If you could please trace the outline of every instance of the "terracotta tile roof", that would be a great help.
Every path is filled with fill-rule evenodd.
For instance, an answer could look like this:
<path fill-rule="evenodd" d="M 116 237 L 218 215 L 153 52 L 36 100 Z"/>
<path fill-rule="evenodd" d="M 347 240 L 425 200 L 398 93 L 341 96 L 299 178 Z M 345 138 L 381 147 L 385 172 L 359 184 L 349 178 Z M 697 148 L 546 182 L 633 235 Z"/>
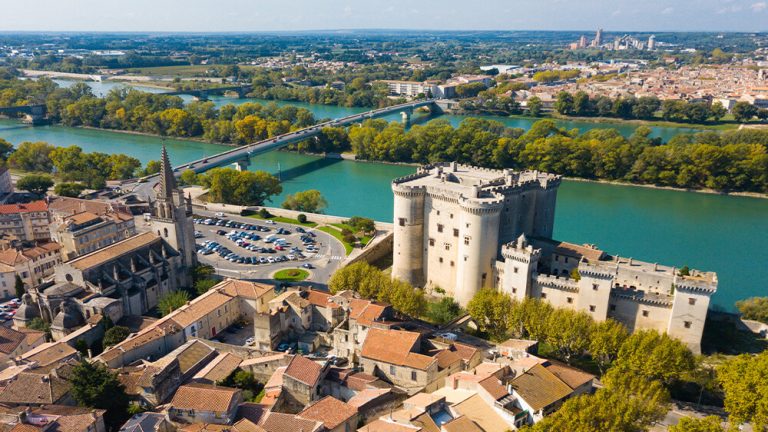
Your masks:
<path fill-rule="evenodd" d="M 558 401 L 570 395 L 573 390 L 566 384 L 549 371 L 543 365 L 539 364 L 517 377 L 511 382 L 512 388 L 535 412 Z"/>
<path fill-rule="evenodd" d="M 216 285 L 212 290 L 219 288 L 221 288 L 223 292 L 231 296 L 236 296 L 248 299 L 257 299 L 275 289 L 273 285 L 240 280 L 232 279 L 227 279 Z"/>
<path fill-rule="evenodd" d="M 498 414 L 496 410 L 482 399 L 480 395 L 476 394 L 453 406 L 452 408 L 454 412 L 467 417 L 482 428 L 483 432 L 504 432 L 515 429 Z"/>
<path fill-rule="evenodd" d="M 25 328 L 20 328 L 16 330 L 24 334 L 25 338 L 25 342 L 28 346 L 32 346 L 42 339 L 44 339 L 45 333 L 41 331 Z"/>
<path fill-rule="evenodd" d="M 451 348 L 462 360 L 466 361 L 470 361 L 480 350 L 479 348 L 469 345 L 461 343 L 453 343 Z"/>
<path fill-rule="evenodd" d="M 24 204 L 8 204 L 0 205 L 0 214 L 30 213 L 31 212 L 44 212 L 48 210 L 48 205 L 44 200 L 40 200 Z"/>
<path fill-rule="evenodd" d="M 194 340 L 194 341 L 181 350 L 176 356 L 182 374 L 186 374 L 191 369 L 198 365 L 215 351 L 213 348 L 198 340 Z"/>
<path fill-rule="evenodd" d="M 294 415 L 274 412 L 270 412 L 261 426 L 268 432 L 314 432 L 322 429 L 322 423 L 315 421 L 301 418 Z"/>
<path fill-rule="evenodd" d="M 352 319 L 363 325 L 370 326 L 375 321 L 382 317 L 388 305 L 379 304 L 363 299 L 352 299 L 349 305 L 350 309 L 349 314 L 350 319 Z"/>
<path fill-rule="evenodd" d="M 259 424 L 261 423 L 265 416 L 269 411 L 270 407 L 264 404 L 252 403 L 247 402 L 239 405 L 237 415 L 237 419 L 246 419 L 254 423 Z"/>
<path fill-rule="evenodd" d="M 407 331 L 393 330 L 384 330 L 372 328 L 369 331 L 362 348 L 362 357 L 391 364 L 411 367 L 423 370 L 428 368 L 432 363 L 436 361 L 434 358 L 412 352 L 417 346 L 421 334 Z"/>
<path fill-rule="evenodd" d="M 448 368 L 457 363 L 461 363 L 461 357 L 456 353 L 447 349 L 438 352 L 434 357 L 437 360 L 439 369 L 443 369 Z"/>
<path fill-rule="evenodd" d="M 392 392 L 392 390 L 388 388 L 383 388 L 379 389 L 366 389 L 359 391 L 351 398 L 346 402 L 350 405 L 359 409 L 360 408 L 371 402 Z"/>
<path fill-rule="evenodd" d="M 7 355 L 11 354 L 14 351 L 24 342 L 26 338 L 24 334 L 20 332 L 4 326 L 0 326 L 0 353 Z"/>
<path fill-rule="evenodd" d="M 595 376 L 580 370 L 556 361 L 549 360 L 548 363 L 544 364 L 545 368 L 552 373 L 572 389 L 575 389 L 595 379 Z"/>
<path fill-rule="evenodd" d="M 317 384 L 321 376 L 323 368 L 321 365 L 300 355 L 295 355 L 294 357 L 288 365 L 284 373 L 285 376 L 290 377 L 298 381 L 313 387 Z"/>
<path fill-rule="evenodd" d="M 54 242 L 47 242 L 45 243 L 39 243 L 35 246 L 30 248 L 26 248 L 21 251 L 22 255 L 23 255 L 27 258 L 34 260 L 51 252 L 59 251 L 63 247 L 59 244 Z"/>
<path fill-rule="evenodd" d="M 96 200 L 92 200 L 64 197 L 56 197 L 51 202 L 48 207 L 52 212 L 65 213 L 78 213 L 87 211 L 98 215 L 102 215 L 110 211 L 128 211 L 124 206 L 114 203 Z"/>
<path fill-rule="evenodd" d="M 327 396 L 306 408 L 298 414 L 301 418 L 322 422 L 326 429 L 331 430 L 349 420 L 357 414 L 358 409 L 331 396 Z"/>
<path fill-rule="evenodd" d="M 308 291 L 307 299 L 311 304 L 320 307 L 329 307 L 335 309 L 341 306 L 331 300 L 332 295 L 329 293 L 312 289 Z"/>
<path fill-rule="evenodd" d="M 71 384 L 67 381 L 54 375 L 42 374 L 27 372 L 23 372 L 15 376 L 17 377 L 7 384 L 0 394 L 0 402 L 4 403 L 19 404 L 54 404 L 61 400 L 70 390 Z"/>
<path fill-rule="evenodd" d="M 36 426 L 35 426 L 28 424 L 24 424 L 20 423 L 15 425 L 11 430 L 10 428 L 10 432 L 42 432 L 44 428 Z"/>
<path fill-rule="evenodd" d="M 85 270 L 110 261 L 144 247 L 153 243 L 162 241 L 157 235 L 151 232 L 146 232 L 129 238 L 70 261 L 69 264 L 80 270 Z"/>
<path fill-rule="evenodd" d="M 377 419 L 359 429 L 358 432 L 419 432 L 423 430 L 421 427 L 407 425 L 381 419 Z"/>
<path fill-rule="evenodd" d="M 485 431 L 481 428 L 468 417 L 463 415 L 458 417 L 453 420 L 442 425 L 442 430 L 445 432 L 483 432 Z"/>
<path fill-rule="evenodd" d="M 247 419 L 241 419 L 233 424 L 234 432 L 266 432 L 265 429 L 253 422 Z"/>
<path fill-rule="evenodd" d="M 57 405 L 47 405 L 47 406 L 34 409 L 33 414 L 52 416 L 57 416 L 53 427 L 46 432 L 89 432 L 95 429 L 95 425 L 98 419 L 102 417 L 106 411 L 102 410 L 80 407 Z"/>
<path fill-rule="evenodd" d="M 100 219 L 99 215 L 89 212 L 82 212 L 70 216 L 65 219 L 75 224 L 79 225 L 96 220 Z"/>
<path fill-rule="evenodd" d="M 178 309 L 171 314 L 174 321 L 185 328 L 198 321 L 203 317 L 222 306 L 226 303 L 233 300 L 233 296 L 227 295 L 218 290 L 210 290 L 203 295 L 195 299 L 186 305 Z"/>
<path fill-rule="evenodd" d="M 263 363 L 267 362 L 276 361 L 280 360 L 289 354 L 283 353 L 277 354 L 272 354 L 254 358 L 246 359 L 241 362 L 241 366 L 245 367 Z"/>
<path fill-rule="evenodd" d="M 479 384 L 494 400 L 498 400 L 504 398 L 509 394 L 505 386 L 501 384 L 499 380 L 494 376 L 490 376 L 480 381 Z"/>
<path fill-rule="evenodd" d="M 195 379 L 203 379 L 212 383 L 216 383 L 225 379 L 234 371 L 238 368 L 242 361 L 242 358 L 231 353 L 221 353 L 195 375 Z"/>
<path fill-rule="evenodd" d="M 72 358 L 77 357 L 78 351 L 66 343 L 60 342 L 55 343 L 45 343 L 29 351 L 22 355 L 22 359 L 27 362 L 36 362 L 39 367 L 46 367 L 60 362 L 68 358 Z"/>
<path fill-rule="evenodd" d="M 188 384 L 179 387 L 169 405 L 175 409 L 184 410 L 211 411 L 218 412 L 227 412 L 232 404 L 240 393 L 239 389 L 225 387 L 212 385 L 198 384 Z"/>

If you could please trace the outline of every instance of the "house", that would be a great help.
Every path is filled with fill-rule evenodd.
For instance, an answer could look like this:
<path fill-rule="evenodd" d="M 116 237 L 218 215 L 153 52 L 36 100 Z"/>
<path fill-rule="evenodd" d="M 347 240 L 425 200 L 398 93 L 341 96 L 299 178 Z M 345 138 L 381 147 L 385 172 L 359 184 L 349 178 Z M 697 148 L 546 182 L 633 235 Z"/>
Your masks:
<path fill-rule="evenodd" d="M 146 412 L 145 413 L 137 414 L 132 417 L 120 428 L 118 432 L 175 432 L 175 428 L 166 414 Z"/>
<path fill-rule="evenodd" d="M 20 356 L 30 350 L 41 345 L 45 342 L 44 337 L 44 332 L 27 329 L 22 329 L 22 331 L 18 331 L 8 327 L 0 326 L 0 371 L 9 366 L 9 362 Z"/>
<path fill-rule="evenodd" d="M 430 391 L 440 387 L 444 378 L 453 373 L 461 370 L 462 360 L 454 351 L 436 349 L 428 350 L 426 354 L 422 354 L 422 338 L 420 333 L 400 330 L 382 330 L 372 327 L 368 332 L 361 353 L 360 364 L 364 372 L 381 378 L 401 388 L 410 394 L 414 394 L 422 390 Z"/>
<path fill-rule="evenodd" d="M 45 432 L 107 432 L 104 419 L 105 410 L 85 407 L 58 405 L 45 405 L 33 409 L 26 413 L 23 423 L 30 425 L 46 425 Z"/>
<path fill-rule="evenodd" d="M 213 385 L 199 384 L 189 384 L 180 386 L 169 405 L 168 414 L 172 419 L 188 423 L 201 423 L 230 424 L 234 422 L 238 406 L 242 400 L 241 390 Z"/>
<path fill-rule="evenodd" d="M 14 269 L 15 273 L 23 280 L 26 291 L 41 285 L 44 279 L 50 276 L 54 273 L 56 266 L 62 264 L 62 258 L 60 253 L 61 247 L 58 243 L 44 241 L 32 246 L 26 246 L 20 245 L 16 247 L 8 247 L 0 251 L 0 263 L 6 266 Z M 12 290 L 13 285 L 9 286 Z"/>
<path fill-rule="evenodd" d="M 51 238 L 62 245 L 62 255 L 67 260 L 81 256 L 136 235 L 136 229 L 133 216 L 129 213 L 111 211 L 100 214 L 86 211 L 62 217 L 54 217 L 50 226 Z"/>
<path fill-rule="evenodd" d="M 356 408 L 331 396 L 327 396 L 310 405 L 298 414 L 299 417 L 320 422 L 328 432 L 350 432 L 356 429 L 358 421 L 358 413 Z"/>
<path fill-rule="evenodd" d="M 305 432 L 319 432 L 324 430 L 322 422 L 302 418 L 296 415 L 276 412 L 273 411 L 268 413 L 266 417 L 260 426 L 267 432 L 296 432 L 300 431 Z"/>
<path fill-rule="evenodd" d="M 295 355 L 286 368 L 282 378 L 283 402 L 282 406 L 284 411 L 293 412 L 298 412 L 304 407 L 320 398 L 320 382 L 327 372 L 329 364 L 321 365 L 300 355 Z"/>
<path fill-rule="evenodd" d="M 40 200 L 25 204 L 8 204 L 0 205 L 0 234 L 10 234 L 25 242 L 46 241 L 50 239 L 49 225 L 51 221 L 47 201 Z"/>
<path fill-rule="evenodd" d="M 20 373 L 10 380 L 0 392 L 0 403 L 8 405 L 37 407 L 47 405 L 76 405 L 75 401 L 70 392 L 71 386 L 70 382 L 59 375 L 59 370 L 54 370 L 49 373 L 37 373 L 32 370 Z"/>

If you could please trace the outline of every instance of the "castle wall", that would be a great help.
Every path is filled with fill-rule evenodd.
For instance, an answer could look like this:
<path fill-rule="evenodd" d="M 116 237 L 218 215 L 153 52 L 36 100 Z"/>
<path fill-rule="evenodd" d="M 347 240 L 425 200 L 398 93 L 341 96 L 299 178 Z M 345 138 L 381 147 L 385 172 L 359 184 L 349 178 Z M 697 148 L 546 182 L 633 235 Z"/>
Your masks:
<path fill-rule="evenodd" d="M 615 296 L 611 296 L 610 301 L 608 317 L 620 322 L 623 324 L 632 332 L 643 329 L 652 329 L 663 333 L 667 331 L 671 313 L 671 309 L 670 304 L 646 302 L 640 302 L 636 300 Z"/>
<path fill-rule="evenodd" d="M 675 292 L 673 304 L 667 330 L 668 334 L 679 339 L 690 347 L 694 352 L 698 353 L 701 351 L 700 342 L 702 338 L 710 300 L 711 292 L 678 288 Z"/>
<path fill-rule="evenodd" d="M 423 257 L 424 253 L 423 249 L 425 235 L 424 230 L 424 204 L 425 192 L 420 189 L 412 189 L 405 186 L 401 187 L 396 185 L 393 189 L 394 193 L 394 240 L 392 276 L 418 286 L 423 286 L 425 277 Z"/>
<path fill-rule="evenodd" d="M 479 289 L 493 286 L 495 282 L 494 270 L 497 254 L 500 212 L 501 205 L 474 205 L 466 202 L 461 209 L 458 228 L 454 228 L 458 234 L 453 240 L 453 248 L 458 242 L 458 268 L 456 274 L 457 287 L 454 294 L 455 299 L 460 305 L 465 306 L 469 303 Z"/>

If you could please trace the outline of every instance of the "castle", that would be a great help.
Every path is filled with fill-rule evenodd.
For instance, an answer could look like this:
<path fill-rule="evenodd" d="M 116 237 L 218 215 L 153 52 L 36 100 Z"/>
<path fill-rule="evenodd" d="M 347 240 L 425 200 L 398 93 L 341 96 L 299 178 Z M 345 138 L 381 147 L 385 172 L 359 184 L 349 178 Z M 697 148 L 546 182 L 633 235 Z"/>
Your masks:
<path fill-rule="evenodd" d="M 392 275 L 418 286 L 439 287 L 465 307 L 480 288 L 495 288 L 519 300 L 528 297 L 545 299 L 555 306 L 584 311 L 599 321 L 612 317 L 631 329 L 656 329 L 679 339 L 698 353 L 710 299 L 717 289 L 717 275 L 711 272 L 688 271 L 609 255 L 593 246 L 581 246 L 552 239 L 557 191 L 561 181 L 560 176 L 532 171 L 494 170 L 461 165 L 454 162 L 424 166 L 413 175 L 394 180 L 394 246 Z"/>

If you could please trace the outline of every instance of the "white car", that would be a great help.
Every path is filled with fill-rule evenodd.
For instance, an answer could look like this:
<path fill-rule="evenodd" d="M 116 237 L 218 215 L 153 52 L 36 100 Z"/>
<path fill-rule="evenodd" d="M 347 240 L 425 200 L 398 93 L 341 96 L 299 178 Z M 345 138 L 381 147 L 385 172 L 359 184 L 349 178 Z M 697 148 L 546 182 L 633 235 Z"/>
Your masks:
<path fill-rule="evenodd" d="M 227 216 L 222 212 L 218 212 L 214 214 L 216 215 L 215 216 L 219 218 L 223 218 Z"/>
<path fill-rule="evenodd" d="M 249 337 L 251 338 L 246 339 L 245 344 L 245 346 L 250 346 L 254 344 L 255 343 L 255 339 L 253 337 Z"/>

